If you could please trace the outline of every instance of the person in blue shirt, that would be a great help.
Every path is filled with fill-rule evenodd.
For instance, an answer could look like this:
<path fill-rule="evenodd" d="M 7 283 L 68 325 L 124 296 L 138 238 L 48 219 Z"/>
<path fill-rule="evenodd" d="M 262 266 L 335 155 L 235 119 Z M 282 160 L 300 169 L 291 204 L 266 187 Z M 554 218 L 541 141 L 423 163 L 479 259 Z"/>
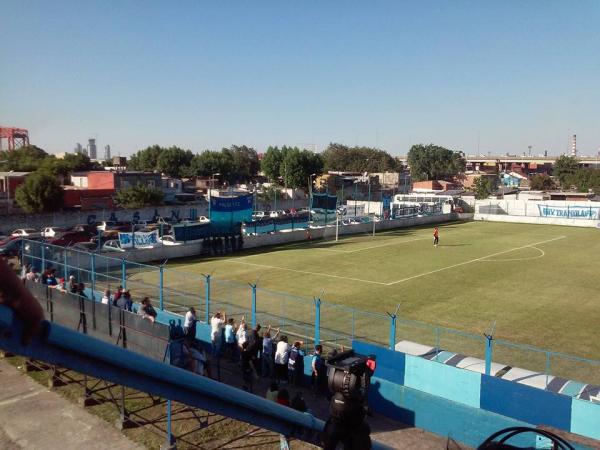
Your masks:
<path fill-rule="evenodd" d="M 305 354 L 301 347 L 304 343 L 301 341 L 296 341 L 293 345 L 289 355 L 288 362 L 288 379 L 290 384 L 297 386 L 302 384 L 302 377 L 304 370 L 304 358 Z"/>
<path fill-rule="evenodd" d="M 315 352 L 313 355 L 311 364 L 312 370 L 311 381 L 313 390 L 316 395 L 319 391 L 324 392 L 326 389 L 326 382 L 327 378 L 326 373 L 325 361 L 322 355 L 323 348 L 321 344 L 315 346 Z"/>

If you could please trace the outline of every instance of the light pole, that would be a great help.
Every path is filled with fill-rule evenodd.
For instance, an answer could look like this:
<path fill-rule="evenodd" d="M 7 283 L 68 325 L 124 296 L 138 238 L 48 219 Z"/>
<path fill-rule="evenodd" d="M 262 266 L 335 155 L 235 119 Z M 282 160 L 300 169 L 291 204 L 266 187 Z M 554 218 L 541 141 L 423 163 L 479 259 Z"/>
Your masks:
<path fill-rule="evenodd" d="M 209 180 L 209 184 L 208 201 L 209 202 L 208 209 L 208 215 L 209 215 L 208 219 L 211 220 L 211 203 L 212 189 L 214 185 L 215 176 L 220 176 L 220 173 L 214 173 Z"/>

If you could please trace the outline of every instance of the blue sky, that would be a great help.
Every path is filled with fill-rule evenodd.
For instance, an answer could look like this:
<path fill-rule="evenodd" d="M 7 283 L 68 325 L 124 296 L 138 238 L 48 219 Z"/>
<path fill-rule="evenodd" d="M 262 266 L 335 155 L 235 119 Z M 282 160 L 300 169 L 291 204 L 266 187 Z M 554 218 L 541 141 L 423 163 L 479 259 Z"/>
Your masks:
<path fill-rule="evenodd" d="M 0 124 L 29 128 L 32 142 L 52 152 L 71 151 L 74 145 L 96 135 L 100 147 L 110 143 L 114 152 L 126 155 L 151 144 L 176 145 L 198 151 L 237 144 L 252 145 L 260 151 L 269 145 L 302 145 L 320 150 L 330 142 L 375 146 L 403 155 L 413 143 L 431 142 L 467 152 L 522 153 L 532 144 L 534 153 L 560 154 L 568 148 L 569 134 L 577 133 L 580 153 L 596 154 L 600 147 L 600 1 L 363 1 L 213 1 L 164 1 L 80 2 L 4 0 L 0 46 Z"/>

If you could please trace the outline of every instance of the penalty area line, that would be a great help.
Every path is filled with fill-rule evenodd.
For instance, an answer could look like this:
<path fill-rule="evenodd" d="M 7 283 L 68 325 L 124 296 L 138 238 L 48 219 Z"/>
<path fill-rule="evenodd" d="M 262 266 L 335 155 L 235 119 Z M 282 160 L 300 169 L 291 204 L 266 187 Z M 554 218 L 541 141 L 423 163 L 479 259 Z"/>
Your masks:
<path fill-rule="evenodd" d="M 566 238 L 566 236 L 560 236 L 555 238 L 533 243 L 503 251 L 495 253 L 459 263 L 455 264 L 431 271 L 423 273 L 392 282 L 385 284 L 388 286 L 399 284 L 408 281 L 457 267 L 458 267 L 476 262 L 483 261 L 487 260 L 489 258 L 522 249 L 532 247 Z"/>
<path fill-rule="evenodd" d="M 385 286 L 387 283 L 361 279 L 357 278 L 348 277 L 329 274 L 323 273 L 306 271 L 294 269 L 280 267 L 261 264 L 252 263 L 244 261 L 239 261 L 235 259 L 224 260 L 224 262 L 234 263 L 257 267 L 271 269 L 275 270 L 279 270 L 312 275 L 342 279 L 367 283 L 381 285 Z"/>

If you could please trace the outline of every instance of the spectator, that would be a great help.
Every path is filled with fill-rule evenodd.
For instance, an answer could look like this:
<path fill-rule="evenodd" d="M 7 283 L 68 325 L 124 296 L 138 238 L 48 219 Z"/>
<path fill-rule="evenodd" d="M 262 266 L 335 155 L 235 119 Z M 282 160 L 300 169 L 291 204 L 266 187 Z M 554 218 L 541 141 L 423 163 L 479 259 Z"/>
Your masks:
<path fill-rule="evenodd" d="M 232 361 L 236 353 L 236 349 L 234 325 L 234 318 L 229 318 L 226 325 L 224 330 L 225 342 L 225 352 Z"/>
<path fill-rule="evenodd" d="M 241 350 L 244 343 L 248 341 L 247 325 L 245 322 L 245 316 L 243 316 L 241 320 L 241 322 L 236 333 L 237 342 L 240 349 Z"/>
<path fill-rule="evenodd" d="M 243 389 L 252 392 L 253 390 L 253 379 L 255 375 L 255 371 L 254 366 L 252 360 L 252 351 L 247 341 L 242 344 L 241 360 L 241 364 L 243 383 Z"/>
<path fill-rule="evenodd" d="M 25 281 L 28 273 L 29 273 L 31 266 L 29 263 L 25 263 L 27 264 L 21 265 L 21 280 Z"/>
<path fill-rule="evenodd" d="M 315 348 L 315 352 L 313 355 L 311 366 L 312 370 L 311 380 L 313 389 L 315 395 L 320 391 L 322 391 L 327 379 L 325 367 L 325 362 L 322 356 L 322 352 L 323 350 L 322 345 L 316 345 Z"/>
<path fill-rule="evenodd" d="M 277 399 L 277 403 L 282 405 L 285 406 L 290 406 L 289 392 L 285 388 L 281 388 L 278 392 Z"/>
<path fill-rule="evenodd" d="M 78 284 L 76 281 L 75 277 L 72 275 L 70 275 L 69 278 L 68 287 L 68 291 L 71 293 L 76 294 L 78 291 Z"/>
<path fill-rule="evenodd" d="M 184 336 L 190 336 L 195 339 L 196 333 L 196 324 L 197 320 L 195 308 L 191 306 L 185 316 L 184 325 Z"/>
<path fill-rule="evenodd" d="M 296 410 L 302 412 L 307 412 L 308 409 L 305 401 L 303 397 L 302 392 L 298 391 L 297 391 L 295 395 L 291 401 L 291 407 Z"/>
<path fill-rule="evenodd" d="M 101 300 L 101 303 L 107 305 L 110 303 L 111 299 L 111 293 L 109 289 L 106 289 L 103 296 Z"/>
<path fill-rule="evenodd" d="M 123 295 L 123 287 L 120 285 L 119 285 L 113 297 L 113 306 L 117 307 L 118 305 L 118 301 Z"/>
<path fill-rule="evenodd" d="M 42 272 L 41 277 L 41 283 L 45 285 L 47 285 L 47 279 L 51 271 L 50 267 L 47 268 Z"/>
<path fill-rule="evenodd" d="M 131 312 L 133 303 L 129 291 L 126 291 L 122 293 L 122 294 L 118 299 L 115 306 L 121 309 Z M 115 303 L 114 300 L 113 298 L 113 303 Z"/>
<path fill-rule="evenodd" d="M 276 333 L 272 339 L 270 334 L 271 328 L 270 324 L 267 330 L 263 336 L 261 356 L 261 373 L 263 377 L 274 377 L 274 350 L 273 339 L 276 339 L 280 332 L 278 328 Z"/>
<path fill-rule="evenodd" d="M 26 280 L 32 282 L 36 282 L 39 278 L 39 274 L 37 274 L 34 267 L 31 267 L 29 271 L 26 276 Z"/>
<path fill-rule="evenodd" d="M 269 388 L 266 393 L 266 399 L 269 400 L 276 402 L 279 388 L 278 384 L 276 381 L 272 381 Z"/>
<path fill-rule="evenodd" d="M 185 338 L 183 344 L 182 349 L 185 359 L 185 367 L 189 370 L 203 376 L 210 376 L 210 372 L 208 364 L 208 359 L 205 351 L 195 345 L 194 340 L 190 338 Z"/>
<path fill-rule="evenodd" d="M 288 361 L 288 376 L 290 384 L 297 386 L 301 384 L 303 372 L 304 372 L 304 358 L 305 354 L 301 347 L 304 343 L 301 341 L 295 341 L 290 351 Z"/>
<path fill-rule="evenodd" d="M 281 340 L 277 344 L 274 360 L 275 370 L 275 376 L 276 380 L 280 381 L 287 380 L 287 370 L 289 355 L 290 348 L 287 336 L 282 336 Z"/>
<path fill-rule="evenodd" d="M 149 297 L 144 297 L 141 302 L 141 306 L 139 310 L 139 314 L 145 319 L 150 320 L 148 321 L 154 322 L 157 316 L 157 312 L 156 311 L 151 304 Z M 131 309 L 128 310 L 131 311 Z"/>
<path fill-rule="evenodd" d="M 255 328 L 251 330 L 250 335 L 249 341 L 251 349 L 254 366 L 257 370 L 261 369 L 260 357 L 260 353 L 262 349 L 262 337 L 260 333 L 261 325 L 257 324 Z"/>
<path fill-rule="evenodd" d="M 49 273 L 47 274 L 46 278 L 46 282 L 45 284 L 49 286 L 54 287 L 58 285 L 58 282 L 56 278 L 56 271 L 55 269 L 51 269 Z"/>
<path fill-rule="evenodd" d="M 211 326 L 211 332 L 212 354 L 214 356 L 219 356 L 221 344 L 222 336 L 222 329 L 226 319 L 225 314 L 226 313 L 218 312 L 211 318 L 210 324 Z"/>
<path fill-rule="evenodd" d="M 85 287 L 84 283 L 80 282 L 78 285 L 76 294 L 81 297 L 86 298 L 87 298 L 87 295 L 85 293 Z"/>

